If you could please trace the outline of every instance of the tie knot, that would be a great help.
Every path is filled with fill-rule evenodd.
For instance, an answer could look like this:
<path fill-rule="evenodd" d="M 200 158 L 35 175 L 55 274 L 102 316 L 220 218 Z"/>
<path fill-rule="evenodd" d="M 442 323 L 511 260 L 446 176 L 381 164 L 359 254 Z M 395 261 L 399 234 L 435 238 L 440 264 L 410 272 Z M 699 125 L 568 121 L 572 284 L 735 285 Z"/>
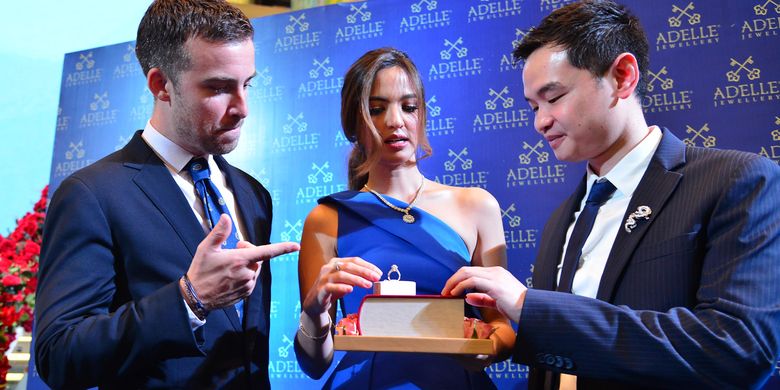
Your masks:
<path fill-rule="evenodd" d="M 586 204 L 599 206 L 606 202 L 614 192 L 616 188 L 609 180 L 605 179 L 594 182 L 589 194 L 587 199 Z"/>
<path fill-rule="evenodd" d="M 192 178 L 194 183 L 196 183 L 202 180 L 210 178 L 210 170 L 206 158 L 198 157 L 191 160 L 186 167 Z"/>

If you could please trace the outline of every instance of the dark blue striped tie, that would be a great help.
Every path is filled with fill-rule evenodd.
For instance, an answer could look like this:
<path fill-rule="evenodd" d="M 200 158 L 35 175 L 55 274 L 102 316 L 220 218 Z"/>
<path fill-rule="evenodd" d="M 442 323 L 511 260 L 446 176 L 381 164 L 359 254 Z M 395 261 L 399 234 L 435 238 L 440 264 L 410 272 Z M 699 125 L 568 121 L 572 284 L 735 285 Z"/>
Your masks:
<path fill-rule="evenodd" d="M 582 252 L 582 248 L 587 238 L 593 227 L 599 208 L 609 199 L 616 189 L 614 185 L 606 179 L 603 179 L 594 183 L 590 191 L 585 205 L 576 222 L 567 247 L 560 278 L 556 291 L 571 292 L 575 272 L 579 268 L 578 265 Z"/>

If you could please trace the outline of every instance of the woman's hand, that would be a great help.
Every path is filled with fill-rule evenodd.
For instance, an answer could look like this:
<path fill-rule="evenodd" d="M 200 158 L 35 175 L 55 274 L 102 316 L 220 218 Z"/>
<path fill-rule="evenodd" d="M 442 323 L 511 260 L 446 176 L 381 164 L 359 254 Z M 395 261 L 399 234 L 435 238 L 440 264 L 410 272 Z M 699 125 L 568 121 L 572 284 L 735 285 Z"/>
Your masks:
<path fill-rule="evenodd" d="M 380 279 L 382 272 L 378 267 L 358 257 L 351 257 L 347 258 L 333 258 L 323 265 L 315 282 L 308 292 L 304 300 L 302 308 L 311 318 L 315 318 L 329 309 L 335 301 L 351 292 L 355 286 L 366 288 L 371 288 L 375 282 Z"/>

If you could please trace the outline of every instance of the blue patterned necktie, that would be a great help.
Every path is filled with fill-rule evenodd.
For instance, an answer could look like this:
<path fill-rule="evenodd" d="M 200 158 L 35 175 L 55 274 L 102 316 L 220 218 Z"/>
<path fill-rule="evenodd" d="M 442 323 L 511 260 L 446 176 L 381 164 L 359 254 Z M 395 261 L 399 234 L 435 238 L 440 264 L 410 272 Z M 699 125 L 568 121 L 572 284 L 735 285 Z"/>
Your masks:
<path fill-rule="evenodd" d="M 230 217 L 232 224 L 232 230 L 221 247 L 225 249 L 231 249 L 236 248 L 238 241 L 238 234 L 237 225 L 231 215 L 224 199 L 210 178 L 210 171 L 207 160 L 202 157 L 191 159 L 186 168 L 191 176 L 197 192 L 203 204 L 210 230 L 218 223 L 221 214 L 226 214 Z M 241 323 L 243 314 L 243 299 L 234 304 Z"/>
<path fill-rule="evenodd" d="M 564 259 L 563 266 L 558 286 L 556 291 L 571 292 L 574 276 L 578 266 L 582 252 L 582 248 L 593 227 L 599 208 L 609 199 L 616 189 L 612 183 L 605 179 L 594 183 L 587 198 L 586 203 L 576 222 L 568 244 Z"/>

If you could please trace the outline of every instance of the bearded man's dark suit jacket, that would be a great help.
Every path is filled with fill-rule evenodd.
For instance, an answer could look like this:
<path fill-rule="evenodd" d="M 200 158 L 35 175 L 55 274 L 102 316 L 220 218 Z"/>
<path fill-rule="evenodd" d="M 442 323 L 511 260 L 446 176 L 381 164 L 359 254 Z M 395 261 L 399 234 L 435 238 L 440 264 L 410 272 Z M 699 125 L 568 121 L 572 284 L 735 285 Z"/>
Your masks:
<path fill-rule="evenodd" d="M 48 384 L 54 388 L 99 386 L 109 388 L 268 388 L 268 345 L 271 274 L 269 264 L 264 264 L 255 289 L 245 304 L 244 324 L 240 324 L 233 306 L 210 312 L 204 326 L 193 332 L 178 284 L 179 279 L 188 269 L 199 243 L 206 235 L 168 169 L 141 137 L 139 131 L 124 148 L 75 173 L 65 180 L 53 196 L 45 223 L 37 295 L 35 349 L 38 371 Z M 214 157 L 233 192 L 248 241 L 257 245 L 269 243 L 271 222 L 271 201 L 268 191 L 247 174 L 231 166 L 220 156 Z"/>
<path fill-rule="evenodd" d="M 577 389 L 592 388 L 723 388 L 759 386 L 773 370 L 780 344 L 780 167 L 769 159 L 742 152 L 687 147 L 666 129 L 661 141 L 632 198 L 623 221 L 642 204 L 652 209 L 650 220 L 641 220 L 629 234 L 621 225 L 601 279 L 596 299 L 548 291 L 555 290 L 558 264 L 568 228 L 585 192 L 585 181 L 554 213 L 545 227 L 533 274 L 533 288 L 527 292 L 518 327 L 515 361 L 532 366 L 528 388 L 541 388 L 547 371 L 577 374 Z"/>

